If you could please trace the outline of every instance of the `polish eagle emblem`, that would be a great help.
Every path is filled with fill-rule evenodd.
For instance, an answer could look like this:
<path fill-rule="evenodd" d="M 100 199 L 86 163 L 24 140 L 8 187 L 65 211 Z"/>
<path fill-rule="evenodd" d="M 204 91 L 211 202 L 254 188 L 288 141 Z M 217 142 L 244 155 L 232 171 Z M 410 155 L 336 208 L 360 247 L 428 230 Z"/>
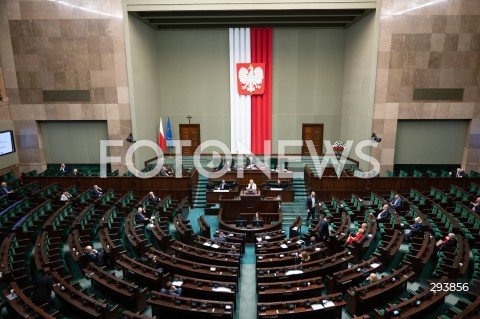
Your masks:
<path fill-rule="evenodd" d="M 255 94 L 264 94 L 264 75 L 265 63 L 237 63 L 238 86 L 238 90 L 240 94 L 246 94 L 250 95 Z"/>

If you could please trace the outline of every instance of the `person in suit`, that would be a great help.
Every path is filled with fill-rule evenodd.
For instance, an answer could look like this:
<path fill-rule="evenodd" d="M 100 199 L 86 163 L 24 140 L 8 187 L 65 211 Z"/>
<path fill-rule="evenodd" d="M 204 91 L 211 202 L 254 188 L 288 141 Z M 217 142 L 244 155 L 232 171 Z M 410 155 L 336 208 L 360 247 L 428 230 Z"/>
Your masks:
<path fill-rule="evenodd" d="M 403 203 L 401 197 L 400 198 L 399 194 L 395 194 L 394 197 L 394 199 L 390 202 L 390 206 L 394 209 L 396 210 L 400 208 L 401 207 Z"/>
<path fill-rule="evenodd" d="M 406 232 L 406 233 L 405 237 L 407 241 L 410 241 L 411 237 L 412 237 L 416 234 L 419 234 L 423 229 L 423 222 L 421 218 L 417 216 L 414 220 L 414 224 L 411 225 L 409 230 L 404 231 Z"/>
<path fill-rule="evenodd" d="M 168 170 L 166 166 L 165 165 L 163 166 L 162 167 L 160 171 L 160 175 L 163 176 L 169 176 L 171 175 Z"/>
<path fill-rule="evenodd" d="M 136 212 L 135 215 L 135 219 L 137 222 L 141 222 L 148 223 L 148 219 L 145 215 L 143 208 L 144 207 L 138 207 Z"/>
<path fill-rule="evenodd" d="M 232 167 L 230 161 L 226 161 L 226 163 L 224 167 L 225 167 L 226 171 L 231 171 Z"/>
<path fill-rule="evenodd" d="M 257 189 L 257 185 L 254 182 L 252 178 L 249 182 L 248 186 L 247 184 L 247 189 L 250 190 L 255 190 Z"/>
<path fill-rule="evenodd" d="M 480 197 L 477 197 L 475 202 L 471 202 L 472 206 L 473 204 L 472 209 L 473 211 L 478 214 L 480 213 Z"/>
<path fill-rule="evenodd" d="M 307 213 L 307 217 L 306 221 L 308 224 L 310 217 L 315 220 L 315 216 L 316 208 L 318 204 L 318 200 L 316 195 L 314 191 L 312 191 L 310 195 L 307 198 L 306 205 Z"/>
<path fill-rule="evenodd" d="M 99 251 L 95 250 L 92 246 L 86 246 L 85 251 L 84 249 L 85 255 L 89 261 L 93 261 L 96 265 L 100 266 L 104 266 L 105 264 L 104 252 L 103 250 Z"/>
<path fill-rule="evenodd" d="M 94 197 L 98 198 L 98 197 L 102 196 L 102 194 L 103 190 L 97 185 L 94 185 L 91 191 L 91 195 Z"/>
<path fill-rule="evenodd" d="M 388 204 L 384 204 L 381 210 L 377 216 L 377 221 L 383 221 L 388 220 L 389 217 L 390 219 L 390 215 L 389 208 Z"/>
<path fill-rule="evenodd" d="M 454 171 L 449 173 L 452 177 L 459 178 L 464 178 L 466 177 L 466 173 L 464 172 L 462 168 L 457 168 L 456 171 Z"/>
<path fill-rule="evenodd" d="M 64 191 L 61 196 L 60 201 L 65 201 L 63 202 L 70 201 L 74 198 L 73 197 L 68 191 Z"/>
<path fill-rule="evenodd" d="M 32 300 L 35 305 L 40 306 L 46 304 L 52 307 L 54 306 L 54 301 L 52 298 L 51 294 L 53 290 L 54 282 L 52 274 L 50 268 L 46 267 L 39 273 L 37 275 L 36 281 L 34 285 L 33 284 Z"/>
<path fill-rule="evenodd" d="M 175 296 L 181 296 L 182 290 L 182 288 L 181 287 L 177 287 L 171 284 L 173 283 L 169 281 L 169 282 L 166 283 L 166 288 L 162 288 L 161 291 L 163 293 L 169 294 Z"/>
<path fill-rule="evenodd" d="M 259 212 L 256 212 L 253 218 L 254 221 L 257 221 L 262 220 L 262 217 L 260 217 Z"/>
<path fill-rule="evenodd" d="M 79 170 L 75 168 L 75 170 L 74 168 L 71 174 L 71 176 L 75 176 L 79 177 L 83 175 L 78 171 Z"/>
<path fill-rule="evenodd" d="M 2 182 L 1 185 L 0 190 L 0 194 L 2 195 L 11 194 L 15 192 L 9 187 L 8 186 L 6 182 Z"/>
<path fill-rule="evenodd" d="M 329 238 L 329 224 L 331 220 L 331 216 L 328 215 L 324 217 L 324 218 L 320 223 L 318 230 L 317 237 L 319 242 L 326 242 Z"/>
<path fill-rule="evenodd" d="M 229 189 L 228 185 L 225 180 L 226 179 L 222 179 L 221 183 L 219 184 L 218 189 L 223 190 L 227 190 Z"/>
<path fill-rule="evenodd" d="M 159 204 L 160 200 L 160 198 L 156 197 L 154 193 L 154 192 L 150 191 L 152 192 L 149 192 L 149 194 L 148 198 L 149 204 L 154 205 L 155 205 Z"/>
<path fill-rule="evenodd" d="M 253 158 L 253 156 L 249 156 L 251 157 L 247 158 L 247 167 L 250 168 L 255 168 L 256 166 L 256 164 Z"/>
<path fill-rule="evenodd" d="M 364 237 L 365 231 L 363 228 L 359 228 L 357 233 L 356 235 L 352 234 L 351 233 L 349 237 L 347 240 L 346 244 L 349 245 L 353 244 L 354 242 L 358 242 L 357 243 Z"/>
<path fill-rule="evenodd" d="M 70 173 L 70 169 L 69 167 L 64 164 L 66 163 L 61 163 L 59 170 L 60 173 L 65 175 Z"/>

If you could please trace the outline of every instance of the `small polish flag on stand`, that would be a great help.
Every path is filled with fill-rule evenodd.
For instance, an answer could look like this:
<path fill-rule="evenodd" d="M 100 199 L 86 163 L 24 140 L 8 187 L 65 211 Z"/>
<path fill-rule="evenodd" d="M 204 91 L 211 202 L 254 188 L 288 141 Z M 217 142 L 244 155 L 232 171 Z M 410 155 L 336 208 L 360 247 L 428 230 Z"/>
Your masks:
<path fill-rule="evenodd" d="M 159 132 L 158 139 L 158 143 L 163 152 L 164 151 L 166 150 L 166 141 L 164 133 L 163 126 L 162 118 L 160 118 Z"/>

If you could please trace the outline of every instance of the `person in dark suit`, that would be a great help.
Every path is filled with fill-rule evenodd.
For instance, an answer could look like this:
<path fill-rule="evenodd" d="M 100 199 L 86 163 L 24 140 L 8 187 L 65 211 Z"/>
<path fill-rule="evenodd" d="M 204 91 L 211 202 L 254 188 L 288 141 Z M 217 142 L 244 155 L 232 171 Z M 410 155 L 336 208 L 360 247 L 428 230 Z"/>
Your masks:
<path fill-rule="evenodd" d="M 75 168 L 75 170 L 74 168 L 71 174 L 71 176 L 75 176 L 79 177 L 83 175 L 78 171 L 79 170 Z"/>
<path fill-rule="evenodd" d="M 54 306 L 54 301 L 51 296 L 53 289 L 54 283 L 50 268 L 46 267 L 37 275 L 36 281 L 33 287 L 32 298 L 33 303 L 38 306 L 42 305 L 47 304 L 52 307 Z"/>
<path fill-rule="evenodd" d="M 400 198 L 399 194 L 395 194 L 394 197 L 394 199 L 390 202 L 390 206 L 396 210 L 400 208 L 401 207 L 403 203 L 401 197 Z"/>
<path fill-rule="evenodd" d="M 91 191 L 91 194 L 92 196 L 97 198 L 101 196 L 103 191 L 98 185 L 94 185 Z"/>
<path fill-rule="evenodd" d="M 315 220 L 315 216 L 316 208 L 318 204 L 318 200 L 316 195 L 314 191 L 312 191 L 310 195 L 307 198 L 306 205 L 307 213 L 307 217 L 306 221 L 308 224 L 310 217 Z"/>
<path fill-rule="evenodd" d="M 181 287 L 177 287 L 171 284 L 173 283 L 169 281 L 166 285 L 166 288 L 162 288 L 161 291 L 163 293 L 169 294 L 175 296 L 181 296 L 182 290 L 182 288 Z"/>
<path fill-rule="evenodd" d="M 229 189 L 228 185 L 223 178 L 222 181 L 219 185 L 218 188 L 220 190 L 227 190 Z"/>
<path fill-rule="evenodd" d="M 0 194 L 2 195 L 11 194 L 15 192 L 9 187 L 8 186 L 6 182 L 2 182 L 1 185 L 0 190 Z"/>
<path fill-rule="evenodd" d="M 160 171 L 160 175 L 163 176 L 169 176 L 171 175 L 168 170 L 166 166 L 165 165 L 163 166 L 162 167 Z"/>
<path fill-rule="evenodd" d="M 256 166 L 256 164 L 253 158 L 253 156 L 249 156 L 251 157 L 247 158 L 247 167 L 251 168 L 255 168 Z"/>
<path fill-rule="evenodd" d="M 457 168 L 456 171 L 454 171 L 449 173 L 452 177 L 459 178 L 464 178 L 466 177 L 466 173 L 464 172 L 462 168 Z"/>
<path fill-rule="evenodd" d="M 85 250 L 84 250 L 86 258 L 90 261 L 93 261 L 96 265 L 100 266 L 104 266 L 106 261 L 105 259 L 104 252 L 103 250 L 99 251 L 95 250 L 92 246 L 86 246 Z"/>
<path fill-rule="evenodd" d="M 223 232 L 219 232 L 217 236 L 214 236 L 214 239 L 221 242 L 225 242 L 226 241 L 226 237 L 224 233 Z"/>
<path fill-rule="evenodd" d="M 477 197 L 476 201 L 475 202 L 471 202 L 472 206 L 473 204 L 472 211 L 473 209 L 475 213 L 479 214 L 480 212 L 480 197 Z"/>
<path fill-rule="evenodd" d="M 331 220 L 331 216 L 327 215 L 320 223 L 317 234 L 318 242 L 326 242 L 329 238 L 329 224 Z"/>
<path fill-rule="evenodd" d="M 138 208 L 135 214 L 135 220 L 138 222 L 142 222 L 146 224 L 149 222 L 149 221 L 144 212 L 143 207 L 138 207 Z"/>
<path fill-rule="evenodd" d="M 66 175 L 70 173 L 70 169 L 69 167 L 64 164 L 66 163 L 61 163 L 59 170 L 60 174 Z"/>
<path fill-rule="evenodd" d="M 160 200 L 160 198 L 156 197 L 154 193 L 155 192 L 149 192 L 149 196 L 148 198 L 149 204 L 154 205 L 155 205 L 159 204 Z"/>
<path fill-rule="evenodd" d="M 406 234 L 405 237 L 408 242 L 415 234 L 416 234 L 420 233 L 423 229 L 423 222 L 421 218 L 417 216 L 414 221 L 414 225 L 413 223 L 410 227 L 410 231 L 406 230 Z"/>
<path fill-rule="evenodd" d="M 377 221 L 384 221 L 389 219 L 387 218 L 390 218 L 389 206 L 386 204 L 384 205 L 383 205 L 382 209 L 377 216 Z"/>

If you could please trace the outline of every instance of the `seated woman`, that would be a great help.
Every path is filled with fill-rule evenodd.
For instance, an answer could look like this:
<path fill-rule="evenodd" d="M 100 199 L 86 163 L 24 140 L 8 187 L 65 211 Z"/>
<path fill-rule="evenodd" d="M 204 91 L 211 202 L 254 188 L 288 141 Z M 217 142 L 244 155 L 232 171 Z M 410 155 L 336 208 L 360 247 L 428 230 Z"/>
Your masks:
<path fill-rule="evenodd" d="M 351 233 L 348 239 L 347 238 L 347 243 L 345 244 L 349 245 L 353 244 L 355 242 L 359 242 L 362 237 L 363 239 L 364 233 L 365 235 L 365 230 L 362 228 L 360 228 L 357 233 L 356 236 L 352 234 Z"/>
<path fill-rule="evenodd" d="M 308 262 L 312 259 L 311 258 L 306 251 L 302 251 L 300 257 L 300 262 L 303 263 Z"/>
<path fill-rule="evenodd" d="M 417 234 L 421 233 L 421 232 L 423 228 L 423 222 L 421 218 L 417 216 L 414 220 L 414 224 L 411 225 L 409 231 L 408 229 L 404 232 L 406 233 L 405 237 L 407 241 L 410 241 L 411 237 L 412 237 Z"/>

